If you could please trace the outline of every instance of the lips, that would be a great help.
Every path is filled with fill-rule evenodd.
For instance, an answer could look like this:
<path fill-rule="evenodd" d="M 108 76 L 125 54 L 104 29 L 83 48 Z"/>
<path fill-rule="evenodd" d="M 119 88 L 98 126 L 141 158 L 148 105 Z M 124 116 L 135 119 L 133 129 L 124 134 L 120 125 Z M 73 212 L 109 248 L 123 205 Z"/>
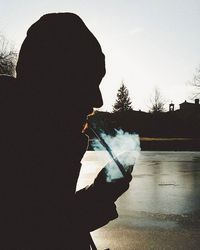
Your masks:
<path fill-rule="evenodd" d="M 87 111 L 88 115 L 89 115 L 93 113 L 95 111 L 93 110 L 95 109 L 92 108 L 88 109 L 88 113 Z"/>

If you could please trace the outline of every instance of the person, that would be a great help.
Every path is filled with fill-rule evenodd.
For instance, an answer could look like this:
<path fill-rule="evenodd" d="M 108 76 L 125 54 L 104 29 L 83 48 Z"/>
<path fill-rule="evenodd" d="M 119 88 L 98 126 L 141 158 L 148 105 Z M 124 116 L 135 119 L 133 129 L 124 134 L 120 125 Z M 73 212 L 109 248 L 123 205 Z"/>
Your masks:
<path fill-rule="evenodd" d="M 92 185 L 76 192 L 76 186 L 81 166 L 81 160 L 87 149 L 88 137 L 83 133 L 88 114 L 92 113 L 94 108 L 98 108 L 104 105 L 99 87 L 101 81 L 105 74 L 105 57 L 96 38 L 89 30 L 79 16 L 72 13 L 51 13 L 43 16 L 29 28 L 27 34 L 20 51 L 16 69 L 17 77 L 13 78 L 6 76 L 0 77 L 0 112 L 1 116 L 0 175 L 1 208 L 0 219 L 1 234 L 0 249 L 56 249 L 83 250 L 90 249 L 91 244 L 90 232 L 106 224 L 118 216 L 115 204 L 117 198 L 129 188 L 130 176 L 114 183 L 107 183 L 104 174 L 104 169 L 100 172 Z"/>

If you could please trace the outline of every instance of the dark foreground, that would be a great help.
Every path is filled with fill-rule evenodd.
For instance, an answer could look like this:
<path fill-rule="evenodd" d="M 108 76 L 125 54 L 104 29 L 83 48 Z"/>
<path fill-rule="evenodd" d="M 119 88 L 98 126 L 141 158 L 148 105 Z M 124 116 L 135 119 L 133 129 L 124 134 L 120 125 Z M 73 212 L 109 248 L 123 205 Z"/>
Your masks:
<path fill-rule="evenodd" d="M 196 152 L 142 152 L 133 172 L 134 177 L 129 190 L 117 201 L 119 215 L 118 219 L 110 223 L 106 226 L 92 233 L 94 239 L 99 250 L 108 248 L 117 250 L 146 249 L 200 249 L 200 157 L 200 153 Z M 101 167 L 104 165 L 109 158 L 105 152 L 87 152 L 83 161 L 83 169 L 80 177 L 79 188 L 91 183 L 93 178 Z"/>

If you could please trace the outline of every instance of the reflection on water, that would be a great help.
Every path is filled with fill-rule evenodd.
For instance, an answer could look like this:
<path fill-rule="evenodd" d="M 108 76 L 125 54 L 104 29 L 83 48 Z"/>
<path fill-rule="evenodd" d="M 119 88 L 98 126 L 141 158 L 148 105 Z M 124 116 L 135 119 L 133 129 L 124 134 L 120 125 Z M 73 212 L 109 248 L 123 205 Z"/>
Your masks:
<path fill-rule="evenodd" d="M 128 191 L 119 199 L 118 204 L 119 210 L 124 214 L 131 214 L 139 211 L 151 213 L 166 214 L 180 214 L 191 213 L 200 209 L 200 152 L 142 152 L 135 166 L 133 173 L 133 180 Z M 110 160 L 109 155 L 104 151 L 94 152 L 89 151 L 84 155 L 82 170 L 79 178 L 78 189 L 92 183 L 93 180 L 102 167 Z"/>
<path fill-rule="evenodd" d="M 200 225 L 200 152 L 142 152 L 137 162 L 133 171 L 133 179 L 131 183 L 130 188 L 117 202 L 119 218 L 111 222 L 102 228 L 93 232 L 92 235 L 97 245 L 98 249 L 104 249 L 108 247 L 115 250 L 146 249 L 199 249 L 200 239 L 199 235 Z M 107 152 L 87 152 L 84 157 L 83 161 L 83 165 L 78 185 L 78 189 L 91 183 L 99 171 L 110 159 Z"/>

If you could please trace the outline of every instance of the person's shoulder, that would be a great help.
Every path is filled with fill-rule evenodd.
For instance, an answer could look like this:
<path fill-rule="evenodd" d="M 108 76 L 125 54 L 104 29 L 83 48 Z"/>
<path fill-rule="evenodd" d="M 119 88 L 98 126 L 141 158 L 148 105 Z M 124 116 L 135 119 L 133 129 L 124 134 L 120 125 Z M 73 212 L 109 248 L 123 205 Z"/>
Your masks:
<path fill-rule="evenodd" d="M 0 103 L 2 103 L 9 99 L 9 97 L 13 94 L 16 84 L 16 78 L 12 77 L 13 76 L 4 75 L 0 75 Z"/>
<path fill-rule="evenodd" d="M 4 86 L 5 84 L 6 86 L 10 85 L 10 86 L 16 82 L 16 78 L 12 76 L 6 75 L 0 75 L 0 87 Z"/>

